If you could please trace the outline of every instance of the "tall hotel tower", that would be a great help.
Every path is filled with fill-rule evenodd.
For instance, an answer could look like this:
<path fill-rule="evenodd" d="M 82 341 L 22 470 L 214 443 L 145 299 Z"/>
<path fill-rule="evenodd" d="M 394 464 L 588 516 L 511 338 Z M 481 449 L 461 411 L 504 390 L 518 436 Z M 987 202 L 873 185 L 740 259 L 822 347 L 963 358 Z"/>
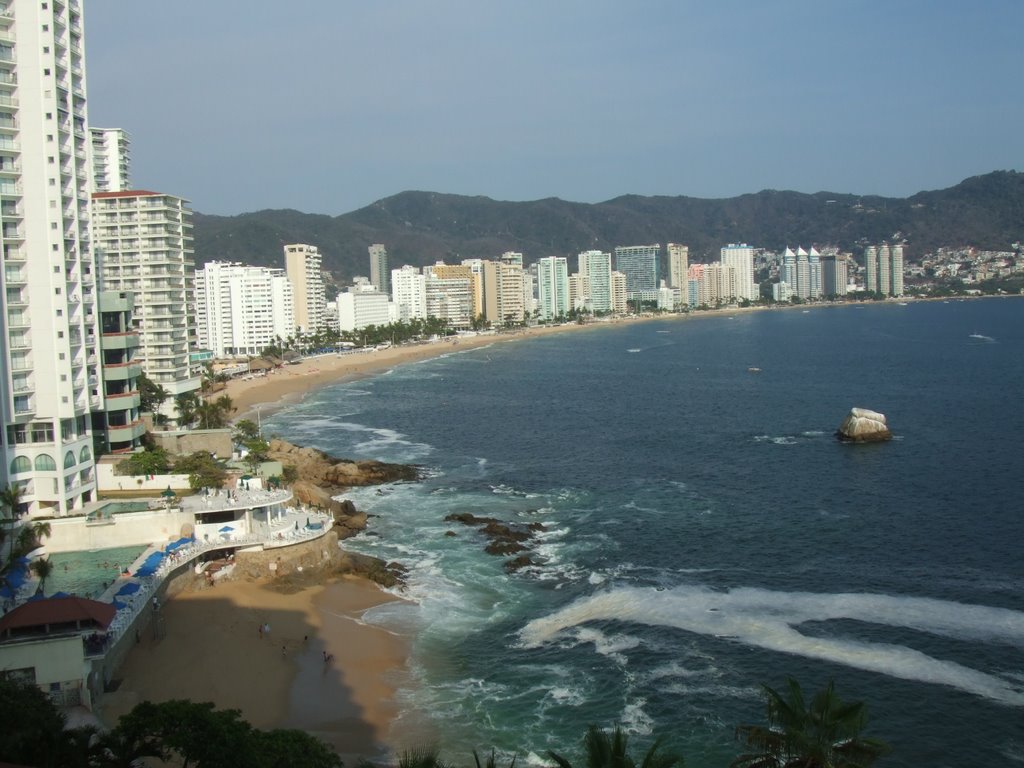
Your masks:
<path fill-rule="evenodd" d="M 3 262 L 0 319 L 0 416 L 4 423 L 0 486 L 12 485 L 21 489 L 20 513 L 62 516 L 96 498 L 91 413 L 103 411 L 96 267 L 88 236 L 89 180 L 89 138 L 86 127 L 86 90 L 81 0 L 1 0 L 0 7 L 0 258 Z"/>
<path fill-rule="evenodd" d="M 370 262 L 370 281 L 382 293 L 390 295 L 391 291 L 390 280 L 390 272 L 388 268 L 388 258 L 386 247 L 382 244 L 373 244 L 368 247 Z"/>
<path fill-rule="evenodd" d="M 304 334 L 313 334 L 325 328 L 326 293 L 321 270 L 322 258 L 316 246 L 305 244 L 284 245 L 285 267 L 287 276 L 292 285 L 294 298 L 295 322 Z"/>

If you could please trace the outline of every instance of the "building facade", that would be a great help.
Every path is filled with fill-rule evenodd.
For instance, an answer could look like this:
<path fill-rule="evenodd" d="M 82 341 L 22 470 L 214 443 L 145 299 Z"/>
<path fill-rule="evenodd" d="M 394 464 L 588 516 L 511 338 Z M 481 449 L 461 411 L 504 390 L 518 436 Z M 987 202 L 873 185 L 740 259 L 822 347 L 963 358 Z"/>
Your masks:
<path fill-rule="evenodd" d="M 90 177 L 82 1 L 7 0 L 0 15 L 0 257 L 3 266 L 0 317 L 0 416 L 4 424 L 0 485 L 12 484 L 22 492 L 18 513 L 62 516 L 96 498 L 92 414 L 104 409 L 95 257 L 90 244 L 88 218 Z"/>
<path fill-rule="evenodd" d="M 607 312 L 612 310 L 612 277 L 611 254 L 597 250 L 590 250 L 578 254 L 578 302 L 581 308 L 594 312 Z"/>
<path fill-rule="evenodd" d="M 426 319 L 427 315 L 426 306 L 426 278 L 419 270 L 409 264 L 391 271 L 392 301 L 395 306 L 395 312 L 398 320 L 402 322 Z"/>
<path fill-rule="evenodd" d="M 903 296 L 903 273 L 904 265 L 902 245 L 881 244 L 866 247 L 864 253 L 866 277 L 865 289 L 869 292 L 878 293 L 884 296 Z"/>
<path fill-rule="evenodd" d="M 171 397 L 164 406 L 164 415 L 175 418 L 173 397 L 200 389 L 201 371 L 190 355 L 196 350 L 195 276 L 192 243 L 192 213 L 186 200 L 176 196 L 141 190 L 93 194 L 93 234 L 101 267 L 102 290 L 133 293 L 135 297 L 134 322 L 141 341 L 139 356 L 146 377 L 168 391 Z"/>
<path fill-rule="evenodd" d="M 730 244 L 720 250 L 720 259 L 723 266 L 732 267 L 735 273 L 735 289 L 734 299 L 739 300 L 756 301 L 760 295 L 759 289 L 754 280 L 754 248 L 746 244 Z"/>
<path fill-rule="evenodd" d="M 371 244 L 368 248 L 370 263 L 370 282 L 381 292 L 389 296 L 391 292 L 390 281 L 390 271 L 388 265 L 388 257 L 386 247 L 382 244 Z"/>
<path fill-rule="evenodd" d="M 659 270 L 660 244 L 636 246 L 622 246 L 614 248 L 615 262 L 615 269 L 626 276 L 626 289 L 629 299 L 642 292 L 657 291 L 659 284 Z"/>
<path fill-rule="evenodd" d="M 117 192 L 131 189 L 130 176 L 130 139 L 127 132 L 118 128 L 89 128 L 92 156 L 92 192 Z"/>
<path fill-rule="evenodd" d="M 284 270 L 215 261 L 206 263 L 196 276 L 197 335 L 199 347 L 211 351 L 215 358 L 259 355 L 269 346 L 294 336 L 296 327 L 292 286 Z"/>
<path fill-rule="evenodd" d="M 316 246 L 305 244 L 284 245 L 285 269 L 293 290 L 296 324 L 302 333 L 315 334 L 325 327 L 324 314 L 326 302 L 326 294 L 322 271 L 322 258 Z"/>
<path fill-rule="evenodd" d="M 337 301 L 339 329 L 344 332 L 358 331 L 371 326 L 387 326 L 391 321 L 389 296 L 376 289 L 374 284 L 352 285 L 346 292 L 338 294 Z"/>
<path fill-rule="evenodd" d="M 669 264 L 669 286 L 673 288 L 680 289 L 685 293 L 686 286 L 688 279 L 688 246 L 676 243 L 669 243 L 667 247 Z"/>
<path fill-rule="evenodd" d="M 548 321 L 568 314 L 571 307 L 567 259 L 563 257 L 545 257 L 538 260 L 537 269 L 538 312 L 540 319 Z"/>

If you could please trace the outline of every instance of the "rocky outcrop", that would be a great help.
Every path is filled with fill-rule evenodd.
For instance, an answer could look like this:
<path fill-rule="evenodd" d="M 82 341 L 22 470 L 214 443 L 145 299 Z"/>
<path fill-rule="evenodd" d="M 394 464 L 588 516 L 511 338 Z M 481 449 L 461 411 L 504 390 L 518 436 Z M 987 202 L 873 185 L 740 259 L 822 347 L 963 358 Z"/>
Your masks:
<path fill-rule="evenodd" d="M 269 444 L 268 459 L 296 468 L 300 479 L 336 494 L 348 488 L 359 486 L 380 485 L 394 482 L 419 480 L 419 471 L 417 466 L 387 463 L 373 460 L 357 461 L 336 458 L 314 448 L 304 448 L 279 439 L 272 439 Z"/>
<path fill-rule="evenodd" d="M 484 550 L 489 554 L 500 556 L 517 555 L 505 563 L 506 570 L 511 571 L 538 564 L 529 553 L 529 543 L 537 532 L 545 530 L 545 526 L 540 523 L 532 523 L 525 526 L 514 526 L 490 517 L 481 517 L 468 513 L 452 513 L 443 518 L 447 522 L 458 522 L 477 529 L 489 540 Z M 445 535 L 455 535 L 450 530 Z"/>
<path fill-rule="evenodd" d="M 874 411 L 854 407 L 844 420 L 836 432 L 836 436 L 840 441 L 860 443 L 886 441 L 892 439 L 892 434 L 887 425 L 885 415 Z"/>

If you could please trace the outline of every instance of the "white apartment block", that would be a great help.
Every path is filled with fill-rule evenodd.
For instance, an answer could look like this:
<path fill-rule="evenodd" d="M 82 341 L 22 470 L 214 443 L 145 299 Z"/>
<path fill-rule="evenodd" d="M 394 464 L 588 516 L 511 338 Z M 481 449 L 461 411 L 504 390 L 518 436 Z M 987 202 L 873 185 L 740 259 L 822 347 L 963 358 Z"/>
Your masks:
<path fill-rule="evenodd" d="M 408 322 L 412 320 L 422 320 L 427 318 L 426 295 L 426 278 L 419 270 L 409 264 L 391 271 L 392 301 L 395 306 L 395 313 L 399 322 Z"/>
<path fill-rule="evenodd" d="M 173 397 L 199 389 L 201 370 L 192 357 L 196 349 L 194 262 L 192 244 L 192 214 L 187 201 L 177 196 L 141 190 L 93 194 L 93 237 L 102 270 L 100 280 L 104 291 L 132 292 L 135 297 L 134 322 L 140 336 L 139 359 L 147 378 L 166 389 L 172 397 L 163 405 L 164 415 L 175 417 Z"/>
<path fill-rule="evenodd" d="M 753 265 L 754 257 L 754 248 L 745 244 L 730 244 L 720 250 L 720 262 L 725 266 L 733 267 L 735 271 L 735 292 L 734 297 L 738 300 L 756 301 L 759 297 L 759 289 L 755 282 Z"/>
<path fill-rule="evenodd" d="M 538 260 L 537 270 L 538 309 L 540 319 L 549 321 L 568 314 L 571 306 L 567 259 L 563 257 L 545 257 Z"/>
<path fill-rule="evenodd" d="M 93 455 L 92 414 L 104 409 L 96 268 L 88 233 L 89 168 L 82 1 L 4 0 L 0 5 L 0 258 L 3 264 L 0 321 L 0 416 L 4 423 L 0 485 L 17 486 L 22 492 L 19 514 L 63 516 L 96 498 Z"/>
<path fill-rule="evenodd" d="M 484 316 L 485 312 L 484 300 L 485 280 L 484 268 L 485 260 L 478 258 L 462 259 L 461 266 L 469 269 L 472 276 L 473 300 L 473 318 Z"/>
<path fill-rule="evenodd" d="M 370 263 L 370 281 L 378 290 L 386 295 L 390 295 L 390 271 L 388 267 L 388 257 L 385 245 L 379 243 L 370 245 L 368 248 Z"/>
<path fill-rule="evenodd" d="M 597 250 L 589 250 L 578 255 L 578 273 L 581 279 L 579 288 L 586 293 L 582 297 L 582 306 L 593 312 L 606 312 L 612 310 L 612 277 L 611 254 Z"/>
<path fill-rule="evenodd" d="M 339 328 L 342 332 L 358 331 L 370 326 L 385 326 L 391 323 L 390 303 L 388 295 L 376 289 L 376 285 L 364 284 L 351 286 L 346 292 L 338 294 L 336 302 L 338 310 Z"/>
<path fill-rule="evenodd" d="M 130 139 L 127 132 L 118 128 L 90 128 L 93 173 L 92 180 L 92 192 L 113 192 L 131 189 L 130 178 Z"/>
<path fill-rule="evenodd" d="M 284 245 L 285 269 L 294 291 L 295 320 L 302 333 L 314 334 L 324 328 L 324 314 L 326 302 L 326 293 L 322 273 L 322 258 L 316 246 L 305 244 Z"/>
<path fill-rule="evenodd" d="M 450 327 L 457 329 L 469 328 L 473 319 L 473 278 L 468 268 L 440 263 L 433 266 L 424 267 L 427 316 L 446 321 Z"/>
<path fill-rule="evenodd" d="M 667 246 L 669 265 L 669 287 L 680 289 L 685 293 L 688 277 L 688 246 L 670 242 Z"/>
<path fill-rule="evenodd" d="M 782 258 L 780 280 L 788 285 L 789 296 L 799 298 L 804 300 L 821 298 L 823 294 L 823 284 L 822 267 L 820 255 L 816 249 L 812 247 L 810 253 L 799 246 L 795 252 L 787 247 Z"/>
<path fill-rule="evenodd" d="M 625 273 L 618 271 L 613 271 L 611 275 L 611 311 L 615 313 L 624 313 L 628 311 L 628 303 L 630 296 L 638 297 L 646 292 L 641 291 L 633 292 L 628 290 L 628 277 Z"/>
<path fill-rule="evenodd" d="M 206 264 L 196 275 L 196 297 L 197 331 L 199 347 L 210 351 L 217 358 L 259 355 L 268 347 L 294 335 L 296 327 L 292 286 L 283 269 L 275 269 L 238 263 L 213 261 Z"/>

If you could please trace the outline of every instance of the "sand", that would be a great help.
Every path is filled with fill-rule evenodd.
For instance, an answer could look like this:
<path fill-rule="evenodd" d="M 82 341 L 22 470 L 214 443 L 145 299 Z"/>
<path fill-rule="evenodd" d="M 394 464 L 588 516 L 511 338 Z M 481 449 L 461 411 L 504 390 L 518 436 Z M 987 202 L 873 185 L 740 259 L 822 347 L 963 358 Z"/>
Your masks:
<path fill-rule="evenodd" d="M 151 624 L 118 673 L 118 690 L 104 695 L 99 716 L 110 725 L 142 700 L 161 701 L 178 698 L 213 702 L 217 707 L 240 709 L 242 717 L 258 728 L 298 727 L 330 743 L 349 762 L 361 757 L 374 758 L 387 752 L 389 728 L 396 714 L 394 694 L 408 655 L 408 640 L 361 621 L 362 614 L 369 608 L 395 598 L 363 580 L 343 580 L 284 595 L 265 583 L 229 581 L 207 589 L 180 593 L 161 607 L 162 634 Z M 268 624 L 270 631 L 261 635 L 258 627 Z M 334 656 L 325 662 L 324 653 Z"/>

